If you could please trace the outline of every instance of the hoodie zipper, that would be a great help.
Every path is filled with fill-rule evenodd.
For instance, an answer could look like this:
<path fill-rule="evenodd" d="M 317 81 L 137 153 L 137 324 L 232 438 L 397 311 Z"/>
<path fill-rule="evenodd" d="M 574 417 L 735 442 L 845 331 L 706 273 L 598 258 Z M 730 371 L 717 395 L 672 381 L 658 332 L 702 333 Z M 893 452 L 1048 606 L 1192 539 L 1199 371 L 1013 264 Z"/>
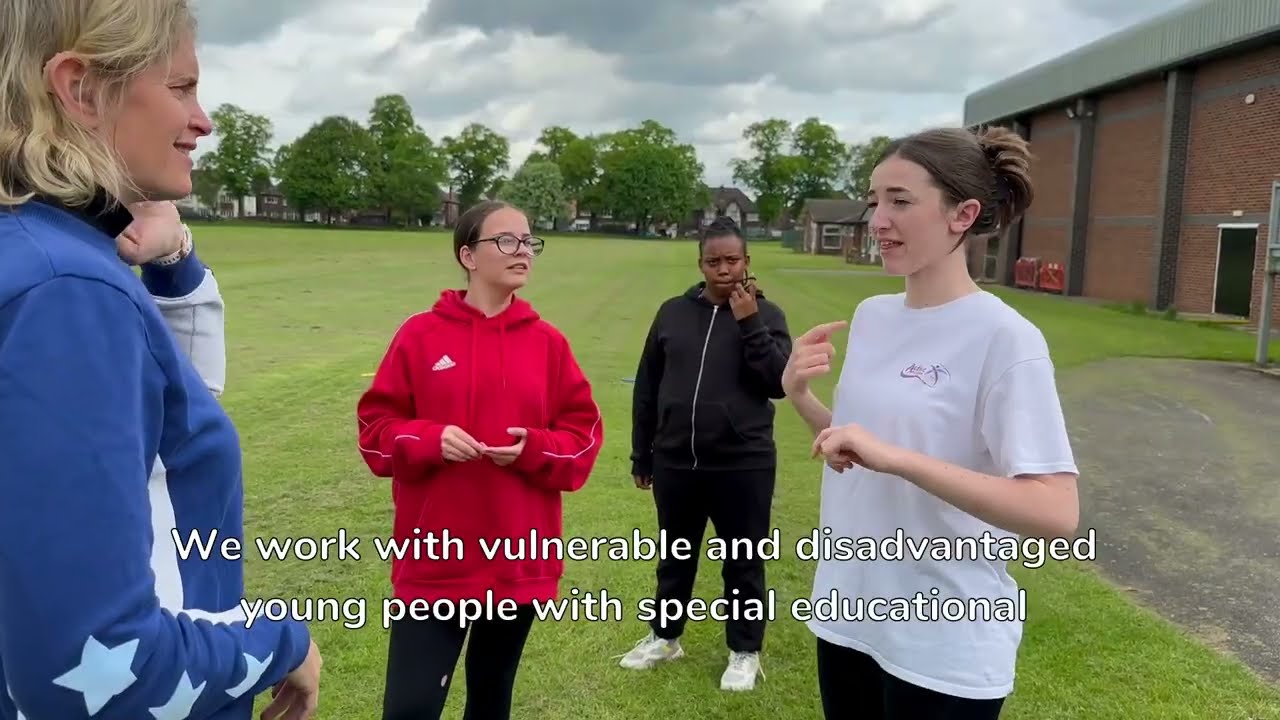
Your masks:
<path fill-rule="evenodd" d="M 695 385 L 691 410 L 691 453 L 693 457 L 693 469 L 697 468 L 698 462 L 696 451 L 696 408 L 699 390 L 705 364 L 705 359 L 711 333 L 713 329 L 719 306 L 713 306 L 713 312 L 704 341 L 700 359 L 700 363 L 698 375 Z"/>

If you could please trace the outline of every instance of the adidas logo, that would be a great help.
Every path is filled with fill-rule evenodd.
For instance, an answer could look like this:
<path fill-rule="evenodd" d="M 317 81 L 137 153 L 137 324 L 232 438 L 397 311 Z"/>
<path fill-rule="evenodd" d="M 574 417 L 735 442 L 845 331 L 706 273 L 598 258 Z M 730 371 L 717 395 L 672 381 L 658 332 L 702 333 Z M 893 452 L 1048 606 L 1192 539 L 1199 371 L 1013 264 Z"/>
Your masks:
<path fill-rule="evenodd" d="M 456 363 L 446 354 L 439 359 L 432 367 L 432 371 L 439 371 L 449 369 L 455 367 Z"/>

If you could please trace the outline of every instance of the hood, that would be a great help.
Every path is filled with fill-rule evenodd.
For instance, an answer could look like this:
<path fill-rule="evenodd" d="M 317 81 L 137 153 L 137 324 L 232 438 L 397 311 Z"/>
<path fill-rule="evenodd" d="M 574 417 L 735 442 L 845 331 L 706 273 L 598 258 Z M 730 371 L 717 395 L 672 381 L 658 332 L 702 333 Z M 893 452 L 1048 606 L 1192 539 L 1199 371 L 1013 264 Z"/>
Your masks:
<path fill-rule="evenodd" d="M 432 308 L 432 312 L 445 319 L 470 325 L 474 328 L 484 326 L 502 329 L 512 328 L 532 323 L 541 318 L 529 302 L 515 296 L 508 307 L 500 313 L 492 317 L 487 317 L 480 311 L 465 302 L 466 290 L 446 290 L 441 292 L 440 297 Z"/>
<path fill-rule="evenodd" d="M 466 290 L 443 290 L 431 311 L 444 320 L 469 327 L 471 342 L 471 358 L 477 357 L 481 351 L 497 353 L 502 367 L 506 365 L 508 331 L 524 328 L 540 320 L 540 316 L 528 302 L 517 296 L 513 297 L 508 307 L 495 316 L 488 317 L 465 301 Z M 476 376 L 478 363 L 472 361 L 468 363 L 470 369 L 470 398 L 468 402 L 468 422 L 475 421 L 475 390 L 478 380 Z M 495 348 L 487 336 L 496 331 L 497 343 Z M 507 373 L 501 373 L 501 380 L 504 390 L 507 382 Z"/>
<path fill-rule="evenodd" d="M 709 300 L 702 295 L 702 291 L 706 288 L 707 283 L 703 281 L 692 286 L 684 293 L 684 297 L 698 304 L 708 307 L 714 306 Z M 757 285 L 756 292 L 758 299 L 763 299 L 766 297 L 763 291 Z M 727 301 L 722 305 L 728 305 Z"/>

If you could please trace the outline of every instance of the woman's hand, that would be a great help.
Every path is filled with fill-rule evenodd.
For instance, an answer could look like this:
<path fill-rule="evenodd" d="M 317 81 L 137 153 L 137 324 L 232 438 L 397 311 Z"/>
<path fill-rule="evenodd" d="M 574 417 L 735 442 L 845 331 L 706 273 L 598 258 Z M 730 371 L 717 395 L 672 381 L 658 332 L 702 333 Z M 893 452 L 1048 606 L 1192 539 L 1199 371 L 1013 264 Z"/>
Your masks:
<path fill-rule="evenodd" d="M 441 444 L 442 456 L 446 461 L 455 462 L 463 462 L 479 458 L 486 450 L 486 446 L 473 438 L 460 428 L 454 425 L 448 425 L 441 434 Z"/>
<path fill-rule="evenodd" d="M 116 239 L 118 255 L 128 264 L 141 265 L 172 254 L 182 249 L 187 237 L 176 204 L 166 201 L 143 201 L 128 205 L 128 209 L 135 219 Z"/>
<path fill-rule="evenodd" d="M 797 338 L 793 345 L 792 353 L 785 367 L 781 383 L 784 391 L 789 398 L 805 394 L 809 387 L 808 383 L 813 378 L 830 372 L 836 352 L 830 337 L 834 332 L 847 326 L 847 321 L 837 321 L 816 326 Z"/>
<path fill-rule="evenodd" d="M 319 682 L 323 662 L 316 643 L 312 640 L 308 654 L 303 663 L 272 688 L 272 702 L 265 708 L 260 717 L 264 720 L 307 720 L 313 717 L 318 706 Z"/>
<path fill-rule="evenodd" d="M 524 450 L 527 436 L 527 429 L 514 427 L 506 429 L 508 433 L 520 439 L 516 444 L 502 447 L 488 447 L 483 451 L 496 465 L 503 466 L 509 465 L 515 461 Z"/>
<path fill-rule="evenodd" d="M 884 442 L 859 425 L 851 424 L 842 426 L 826 428 L 817 435 L 812 447 L 812 457 L 823 456 L 828 466 L 840 473 L 856 464 L 876 472 L 892 473 L 902 452 L 901 448 Z"/>

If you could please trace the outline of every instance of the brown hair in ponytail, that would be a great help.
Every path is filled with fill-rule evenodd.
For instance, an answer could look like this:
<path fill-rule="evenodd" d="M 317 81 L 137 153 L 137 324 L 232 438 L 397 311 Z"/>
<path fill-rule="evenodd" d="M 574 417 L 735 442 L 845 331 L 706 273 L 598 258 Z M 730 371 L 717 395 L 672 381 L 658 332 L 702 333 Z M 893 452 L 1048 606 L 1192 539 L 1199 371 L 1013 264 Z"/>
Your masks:
<path fill-rule="evenodd" d="M 940 128 L 926 130 L 891 142 L 879 161 L 898 156 L 917 164 L 926 170 L 949 204 L 953 206 L 970 199 L 979 201 L 982 209 L 964 237 L 997 234 L 1021 218 L 1034 200 L 1034 189 L 1030 171 L 1031 155 L 1028 142 L 1010 129 L 998 126 L 990 126 L 971 131 L 961 128 Z"/>

